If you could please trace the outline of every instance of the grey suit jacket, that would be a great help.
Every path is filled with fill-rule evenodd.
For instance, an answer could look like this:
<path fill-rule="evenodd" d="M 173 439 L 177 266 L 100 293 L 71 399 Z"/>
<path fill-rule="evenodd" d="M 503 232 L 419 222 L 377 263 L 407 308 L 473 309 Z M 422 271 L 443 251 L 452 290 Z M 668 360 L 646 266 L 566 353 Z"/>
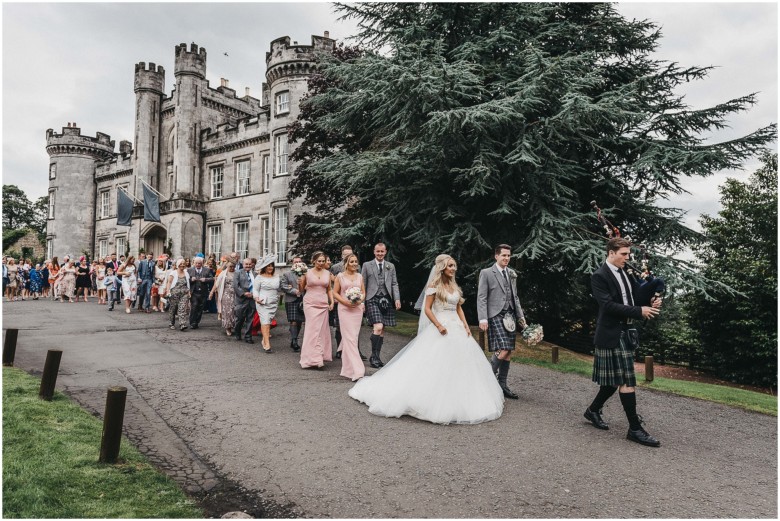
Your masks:
<path fill-rule="evenodd" d="M 288 271 L 281 276 L 280 283 L 280 288 L 284 294 L 284 302 L 286 303 L 294 301 L 300 296 L 297 294 L 298 288 L 298 283 L 299 277 L 291 271 Z"/>
<path fill-rule="evenodd" d="M 144 260 L 137 263 L 138 268 L 137 273 L 137 277 L 144 281 L 154 281 L 155 265 L 155 261 L 150 261 Z M 149 262 L 152 262 L 151 267 L 149 266 Z"/>
<path fill-rule="evenodd" d="M 375 296 L 379 287 L 378 274 L 378 268 L 375 259 L 364 263 L 361 270 L 365 284 L 366 290 L 366 300 L 369 300 Z M 396 270 L 393 264 L 384 260 L 384 269 L 385 285 L 386 291 L 393 301 L 400 301 L 400 292 L 397 280 Z"/>
<path fill-rule="evenodd" d="M 235 272 L 233 285 L 236 297 L 234 306 L 237 308 L 244 308 L 249 305 L 254 305 L 253 297 L 246 297 L 244 293 L 252 293 L 253 289 L 253 285 L 248 281 L 247 272 L 243 269 L 242 269 Z"/>
<path fill-rule="evenodd" d="M 478 319 L 481 321 L 494 317 L 502 311 L 507 298 L 512 298 L 507 295 L 503 277 L 495 264 L 489 268 L 481 270 L 478 284 L 477 305 Z M 509 274 L 510 283 L 514 296 L 514 305 L 516 317 L 518 321 L 524 320 L 524 314 L 520 304 L 516 286 L 516 272 L 509 267 Z"/>

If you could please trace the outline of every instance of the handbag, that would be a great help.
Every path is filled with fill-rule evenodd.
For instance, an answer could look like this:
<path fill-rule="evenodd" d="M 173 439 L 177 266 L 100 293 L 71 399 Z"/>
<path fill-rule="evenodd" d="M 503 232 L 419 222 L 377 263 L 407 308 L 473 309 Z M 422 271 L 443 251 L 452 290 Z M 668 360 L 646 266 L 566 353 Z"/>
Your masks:
<path fill-rule="evenodd" d="M 513 314 L 509 313 L 505 313 L 502 318 L 502 322 L 504 327 L 508 332 L 512 333 L 516 331 L 516 324 L 515 319 Z"/>

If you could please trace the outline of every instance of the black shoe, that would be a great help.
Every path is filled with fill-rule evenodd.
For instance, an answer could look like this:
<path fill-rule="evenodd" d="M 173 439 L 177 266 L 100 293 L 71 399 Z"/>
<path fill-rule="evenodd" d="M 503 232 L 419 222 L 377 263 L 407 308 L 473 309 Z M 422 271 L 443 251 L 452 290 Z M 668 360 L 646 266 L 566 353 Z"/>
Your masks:
<path fill-rule="evenodd" d="M 507 398 L 514 399 L 519 399 L 518 395 L 513 392 L 504 384 L 505 385 L 501 385 L 501 388 L 505 397 Z"/>
<path fill-rule="evenodd" d="M 609 426 L 603 419 L 601 415 L 601 411 L 594 412 L 587 408 L 583 416 L 594 425 L 593 426 L 599 429 L 604 430 L 609 430 Z"/>
<path fill-rule="evenodd" d="M 198 324 L 190 324 L 190 328 L 194 330 L 194 329 L 198 329 L 199 328 Z"/>
<path fill-rule="evenodd" d="M 180 331 L 187 331 L 188 327 L 186 326 L 184 326 L 180 328 Z"/>
<path fill-rule="evenodd" d="M 378 358 L 376 358 L 372 357 L 369 361 L 369 365 L 373 368 L 378 368 L 382 367 L 381 362 Z"/>
<path fill-rule="evenodd" d="M 264 349 L 264 352 L 267 353 L 272 353 L 276 352 L 272 349 L 274 348 L 269 348 L 268 350 Z"/>
<path fill-rule="evenodd" d="M 654 447 L 660 447 L 661 443 L 648 433 L 644 430 L 641 426 L 638 430 L 628 430 L 626 438 L 631 441 L 644 445 Z"/>
<path fill-rule="evenodd" d="M 245 339 L 245 342 L 249 344 L 253 344 L 255 343 L 253 339 L 249 338 Z"/>
<path fill-rule="evenodd" d="M 234 336 L 235 340 L 240 342 L 244 340 L 243 338 L 239 336 Z"/>
<path fill-rule="evenodd" d="M 359 354 L 362 361 L 367 361 L 368 359 L 365 355 L 361 354 L 363 353 L 359 351 Z"/>

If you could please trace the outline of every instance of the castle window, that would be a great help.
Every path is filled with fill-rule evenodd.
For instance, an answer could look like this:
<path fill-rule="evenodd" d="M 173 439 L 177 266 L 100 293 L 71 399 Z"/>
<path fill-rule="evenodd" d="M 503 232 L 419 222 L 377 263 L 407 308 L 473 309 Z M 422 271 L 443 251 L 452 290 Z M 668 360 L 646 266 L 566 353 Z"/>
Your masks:
<path fill-rule="evenodd" d="M 262 191 L 267 193 L 270 189 L 270 185 L 271 175 L 269 163 L 269 156 L 265 154 L 262 158 L 262 172 L 263 176 Z"/>
<path fill-rule="evenodd" d="M 285 113 L 289 113 L 289 91 L 284 91 L 286 92 L 281 92 L 276 95 L 276 113 L 277 115 Z"/>
<path fill-rule="evenodd" d="M 270 222 L 268 217 L 262 217 L 260 220 L 261 240 L 260 241 L 261 252 L 263 256 L 270 254 Z"/>
<path fill-rule="evenodd" d="M 223 195 L 223 166 L 219 166 L 210 168 L 211 192 L 211 198 L 221 198 Z"/>
<path fill-rule="evenodd" d="M 277 258 L 278 264 L 282 265 L 286 264 L 287 256 L 287 234 L 288 208 L 284 206 L 273 208 L 274 226 L 274 247 L 275 245 L 274 252 Z"/>
<path fill-rule="evenodd" d="M 51 163 L 49 169 L 49 179 L 52 180 L 56 178 L 56 163 Z"/>
<path fill-rule="evenodd" d="M 127 238 L 123 236 L 116 238 L 116 250 L 118 256 L 127 255 L 128 247 Z"/>
<path fill-rule="evenodd" d="M 110 190 L 104 190 L 100 192 L 100 205 L 99 218 L 108 218 L 110 215 Z"/>
<path fill-rule="evenodd" d="M 52 257 L 53 259 L 53 240 L 51 239 L 47 239 L 47 258 L 51 259 Z"/>
<path fill-rule="evenodd" d="M 243 161 L 235 163 L 236 169 L 236 178 L 237 180 L 236 195 L 242 195 L 250 193 L 250 161 Z"/>
<path fill-rule="evenodd" d="M 101 259 L 105 259 L 105 258 L 108 254 L 108 240 L 106 239 L 100 239 L 98 245 L 98 258 Z"/>
<path fill-rule="evenodd" d="M 50 192 L 49 190 L 48 211 L 48 219 L 54 219 L 55 217 L 55 190 L 51 190 Z"/>
<path fill-rule="evenodd" d="M 208 254 L 214 253 L 217 259 L 219 259 L 221 251 L 221 231 L 222 225 L 212 225 L 208 227 Z"/>
<path fill-rule="evenodd" d="M 240 259 L 244 259 L 248 257 L 248 249 L 249 239 L 248 235 L 249 229 L 249 222 L 241 222 L 235 224 L 235 238 L 234 240 L 235 250 L 238 254 Z"/>
<path fill-rule="evenodd" d="M 276 168 L 275 175 L 286 175 L 288 172 L 287 167 L 288 145 L 287 134 L 280 134 L 275 137 L 276 163 Z"/>

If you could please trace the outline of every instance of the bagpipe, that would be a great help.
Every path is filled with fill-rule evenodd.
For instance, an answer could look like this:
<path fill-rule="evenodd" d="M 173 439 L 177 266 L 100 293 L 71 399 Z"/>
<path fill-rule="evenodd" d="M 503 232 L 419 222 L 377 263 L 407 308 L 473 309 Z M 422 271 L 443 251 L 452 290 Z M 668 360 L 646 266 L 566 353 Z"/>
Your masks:
<path fill-rule="evenodd" d="M 636 305 L 643 306 L 649 306 L 657 298 L 661 298 L 666 290 L 665 282 L 662 278 L 655 276 L 649 268 L 649 257 L 646 246 L 641 243 L 637 246 L 642 254 L 641 263 L 641 269 L 627 261 L 625 265 L 627 274 L 635 284 L 631 284 L 637 288 L 634 295 L 634 301 Z M 621 237 L 620 230 L 615 226 L 605 217 L 595 201 L 591 201 L 591 205 L 596 212 L 598 222 L 603 226 L 607 239 Z M 626 235 L 625 239 L 631 241 L 630 237 Z"/>

